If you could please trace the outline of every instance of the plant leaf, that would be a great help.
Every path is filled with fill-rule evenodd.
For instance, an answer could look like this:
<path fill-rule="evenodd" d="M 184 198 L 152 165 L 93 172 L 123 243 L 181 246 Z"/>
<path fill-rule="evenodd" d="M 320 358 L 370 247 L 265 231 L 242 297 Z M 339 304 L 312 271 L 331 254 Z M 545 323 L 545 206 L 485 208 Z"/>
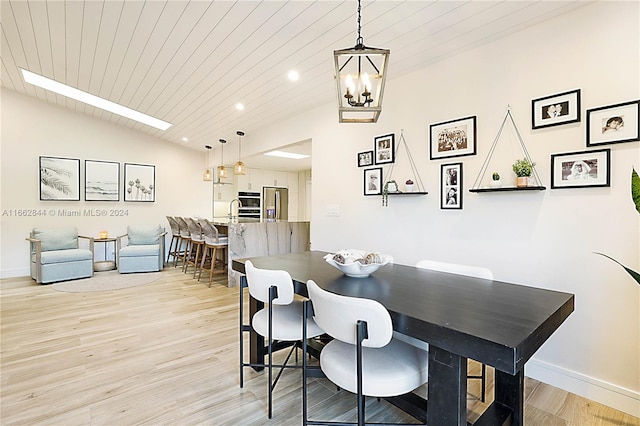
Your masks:
<path fill-rule="evenodd" d="M 628 268 L 616 260 L 609 256 L 602 253 L 596 252 L 595 253 L 608 258 L 616 263 L 625 269 L 634 280 L 640 285 L 640 273 L 637 272 L 629 268 Z"/>
<path fill-rule="evenodd" d="M 640 214 L 640 178 L 634 168 L 632 168 L 631 183 L 631 192 L 632 198 L 635 204 L 636 209 Z"/>

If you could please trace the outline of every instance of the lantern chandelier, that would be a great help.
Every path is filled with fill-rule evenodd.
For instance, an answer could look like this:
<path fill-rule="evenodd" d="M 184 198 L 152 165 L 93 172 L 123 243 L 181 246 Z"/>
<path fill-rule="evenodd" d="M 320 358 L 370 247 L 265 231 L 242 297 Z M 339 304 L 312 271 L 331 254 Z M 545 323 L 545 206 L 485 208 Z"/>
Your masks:
<path fill-rule="evenodd" d="M 221 144 L 221 165 L 217 167 L 217 172 L 218 180 L 222 179 L 227 177 L 227 171 L 225 167 L 224 166 L 224 146 L 227 142 L 227 141 L 223 139 L 219 139 L 219 143 Z"/>
<path fill-rule="evenodd" d="M 238 147 L 238 161 L 235 163 L 234 168 L 234 174 L 237 175 L 245 175 L 246 173 L 246 168 L 245 164 L 241 161 L 241 140 L 245 133 L 241 131 L 237 131 L 236 134 L 237 134 L 239 138 Z"/>
<path fill-rule="evenodd" d="M 370 48 L 365 46 L 361 34 L 361 7 L 360 0 L 358 0 L 357 19 L 358 24 L 356 46 L 351 48 L 334 51 L 335 76 L 338 99 L 339 122 L 350 123 L 376 123 L 382 109 L 382 102 L 390 50 L 386 49 Z"/>

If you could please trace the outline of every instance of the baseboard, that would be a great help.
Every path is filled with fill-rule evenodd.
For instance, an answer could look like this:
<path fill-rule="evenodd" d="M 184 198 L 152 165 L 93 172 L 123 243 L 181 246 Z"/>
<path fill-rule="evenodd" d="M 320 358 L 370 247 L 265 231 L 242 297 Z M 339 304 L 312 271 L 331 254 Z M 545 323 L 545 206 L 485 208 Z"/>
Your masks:
<path fill-rule="evenodd" d="M 23 277 L 27 276 L 26 277 L 30 276 L 30 269 L 28 268 L 17 268 L 13 269 L 1 269 L 0 272 L 0 279 L 8 278 Z"/>
<path fill-rule="evenodd" d="M 636 417 L 640 417 L 640 392 L 635 391 L 628 389 L 570 370 L 542 361 L 532 359 L 525 365 L 525 375 L 540 381 L 562 389 L 632 415 Z"/>

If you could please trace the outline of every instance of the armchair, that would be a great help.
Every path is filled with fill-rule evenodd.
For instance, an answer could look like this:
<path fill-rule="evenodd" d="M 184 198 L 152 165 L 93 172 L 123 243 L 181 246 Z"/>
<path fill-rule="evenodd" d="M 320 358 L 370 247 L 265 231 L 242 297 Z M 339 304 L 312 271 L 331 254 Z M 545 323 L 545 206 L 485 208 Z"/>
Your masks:
<path fill-rule="evenodd" d="M 39 284 L 89 277 L 93 276 L 94 242 L 93 237 L 79 236 L 76 227 L 67 227 L 59 229 L 46 229 L 34 228 L 26 240 L 30 242 L 30 267 L 31 277 Z M 89 243 L 89 249 L 79 248 L 79 238 L 87 239 Z"/>
<path fill-rule="evenodd" d="M 118 269 L 119 273 L 151 272 L 163 270 L 164 264 L 164 237 L 166 233 L 160 225 L 154 226 L 128 226 L 126 234 L 117 237 L 117 261 Z"/>

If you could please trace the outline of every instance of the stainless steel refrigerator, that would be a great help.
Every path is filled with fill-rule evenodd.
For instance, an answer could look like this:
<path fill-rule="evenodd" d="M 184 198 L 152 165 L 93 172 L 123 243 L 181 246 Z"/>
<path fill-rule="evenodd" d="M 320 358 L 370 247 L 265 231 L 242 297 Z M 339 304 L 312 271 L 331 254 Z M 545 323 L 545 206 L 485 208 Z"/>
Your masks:
<path fill-rule="evenodd" d="M 262 209 L 262 219 L 271 220 L 288 220 L 288 189 L 283 187 L 263 187 Z"/>

